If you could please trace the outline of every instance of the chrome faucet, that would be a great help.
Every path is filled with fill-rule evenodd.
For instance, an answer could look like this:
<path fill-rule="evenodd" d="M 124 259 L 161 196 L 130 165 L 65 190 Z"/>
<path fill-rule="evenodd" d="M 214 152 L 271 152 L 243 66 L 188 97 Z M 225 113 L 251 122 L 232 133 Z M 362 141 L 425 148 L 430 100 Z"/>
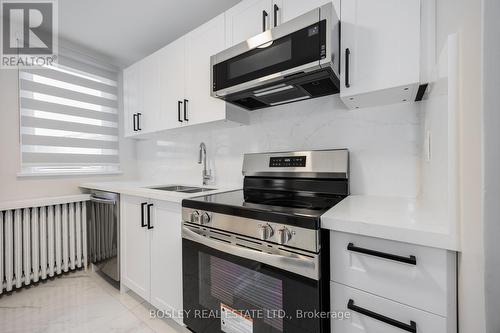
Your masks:
<path fill-rule="evenodd" d="M 199 153 L 198 165 L 203 163 L 203 170 L 202 175 L 203 185 L 207 185 L 209 183 L 207 182 L 211 180 L 211 172 L 207 167 L 207 157 L 206 146 L 204 142 L 201 142 L 199 148 L 200 148 Z"/>

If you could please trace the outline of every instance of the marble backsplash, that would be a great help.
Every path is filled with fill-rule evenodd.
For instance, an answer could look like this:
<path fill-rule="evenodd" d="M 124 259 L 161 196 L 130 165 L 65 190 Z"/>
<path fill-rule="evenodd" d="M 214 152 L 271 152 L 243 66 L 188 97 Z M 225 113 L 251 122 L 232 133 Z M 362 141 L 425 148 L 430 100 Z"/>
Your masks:
<path fill-rule="evenodd" d="M 329 96 L 321 98 L 250 112 L 250 125 L 228 127 L 206 124 L 165 133 L 155 140 L 137 141 L 136 148 L 139 176 L 144 180 L 152 180 L 160 184 L 173 183 L 201 184 L 201 166 L 197 164 L 198 156 L 198 147 L 201 141 L 206 142 L 209 162 L 214 176 L 214 184 L 220 186 L 240 186 L 242 182 L 241 168 L 243 153 L 254 152 L 348 148 L 350 152 L 351 194 L 362 194 L 412 197 L 417 194 L 417 190 L 421 145 L 419 103 L 413 103 L 355 110 L 347 110 L 337 96 Z"/>

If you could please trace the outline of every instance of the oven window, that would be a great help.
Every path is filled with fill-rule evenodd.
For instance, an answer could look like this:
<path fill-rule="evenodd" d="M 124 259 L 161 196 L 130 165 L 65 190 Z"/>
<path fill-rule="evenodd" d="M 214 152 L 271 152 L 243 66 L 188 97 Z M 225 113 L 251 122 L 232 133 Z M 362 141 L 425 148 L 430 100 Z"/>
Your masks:
<path fill-rule="evenodd" d="M 261 310 L 264 315 L 261 321 L 283 333 L 283 318 L 278 318 L 281 316 L 269 316 L 273 311 L 283 309 L 283 290 L 282 281 L 228 261 L 205 253 L 199 253 L 199 284 L 199 298 L 200 304 L 206 308 L 218 308 L 222 303 L 236 309 L 240 309 Z"/>
<path fill-rule="evenodd" d="M 291 39 L 287 39 L 287 40 L 275 46 L 271 45 L 263 49 L 259 52 L 246 56 L 228 64 L 228 79 L 232 80 L 237 77 L 262 69 L 290 60 L 292 55 L 292 43 Z"/>

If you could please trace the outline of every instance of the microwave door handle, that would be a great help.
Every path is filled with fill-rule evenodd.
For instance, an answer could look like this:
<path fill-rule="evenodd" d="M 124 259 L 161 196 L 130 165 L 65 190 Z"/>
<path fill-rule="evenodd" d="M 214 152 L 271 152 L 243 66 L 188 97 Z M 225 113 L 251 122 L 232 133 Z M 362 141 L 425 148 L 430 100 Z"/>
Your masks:
<path fill-rule="evenodd" d="M 196 232 L 185 226 L 182 226 L 182 237 L 184 238 L 206 246 L 219 251 L 244 258 L 259 262 L 288 271 L 313 279 L 318 280 L 319 278 L 319 262 L 313 258 L 302 257 L 302 258 L 283 256 L 285 255 L 272 254 L 237 246 L 208 238 Z"/>

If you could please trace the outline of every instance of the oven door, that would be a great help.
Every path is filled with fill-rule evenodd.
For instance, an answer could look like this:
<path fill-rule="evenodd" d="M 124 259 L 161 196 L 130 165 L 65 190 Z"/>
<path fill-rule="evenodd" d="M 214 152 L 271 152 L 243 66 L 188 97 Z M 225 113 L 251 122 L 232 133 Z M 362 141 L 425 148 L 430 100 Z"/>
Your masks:
<path fill-rule="evenodd" d="M 320 320 L 316 314 L 325 309 L 325 300 L 329 297 L 320 280 L 293 273 L 290 269 L 299 272 L 310 267 L 310 263 L 301 263 L 299 259 L 276 254 L 266 253 L 252 248 L 240 237 L 232 236 L 235 242 L 228 241 L 225 234 L 204 228 L 184 225 L 182 245 L 183 249 L 183 288 L 184 322 L 190 330 L 196 333 L 282 333 L 308 333 L 329 332 L 328 320 Z M 317 267 L 319 258 L 311 256 Z M 275 267 L 270 263 L 275 263 L 282 268 Z"/>

